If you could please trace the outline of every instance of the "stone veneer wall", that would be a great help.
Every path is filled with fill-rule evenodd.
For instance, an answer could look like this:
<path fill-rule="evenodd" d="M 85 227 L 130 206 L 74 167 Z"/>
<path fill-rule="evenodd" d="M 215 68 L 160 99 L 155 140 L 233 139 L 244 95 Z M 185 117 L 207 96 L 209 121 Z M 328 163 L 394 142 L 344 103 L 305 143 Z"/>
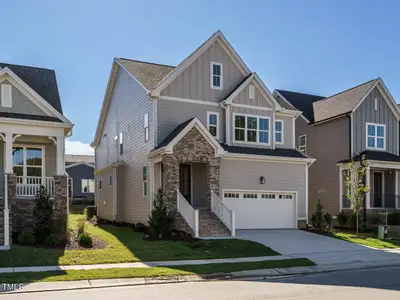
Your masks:
<path fill-rule="evenodd" d="M 12 241 L 12 226 L 13 222 L 12 211 L 12 203 L 15 198 L 16 192 L 16 176 L 12 174 L 8 176 L 8 203 L 9 208 L 10 236 L 10 244 Z M 0 208 L 0 246 L 4 246 L 4 213 L 5 203 L 4 198 L 5 200 L 5 190 L 4 185 L 0 185 L 3 187 L 1 191 Z M 1 177 L 0 175 L 0 180 L 4 180 L 4 175 L 2 175 Z"/>
<path fill-rule="evenodd" d="M 55 182 L 55 191 L 54 195 L 53 204 L 54 209 L 53 212 L 53 220 L 59 234 L 66 238 L 67 234 L 68 212 L 68 187 L 67 176 L 62 175 L 60 176 L 54 176 Z"/>

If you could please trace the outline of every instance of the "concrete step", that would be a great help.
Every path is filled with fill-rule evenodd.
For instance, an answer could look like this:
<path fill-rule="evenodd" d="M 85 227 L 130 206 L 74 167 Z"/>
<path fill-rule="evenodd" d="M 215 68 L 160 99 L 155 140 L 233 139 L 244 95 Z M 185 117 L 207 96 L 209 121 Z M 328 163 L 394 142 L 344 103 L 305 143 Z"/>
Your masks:
<path fill-rule="evenodd" d="M 201 209 L 199 212 L 199 234 L 201 237 L 210 236 L 228 236 L 231 234 L 229 230 L 213 212 L 209 209 Z"/>

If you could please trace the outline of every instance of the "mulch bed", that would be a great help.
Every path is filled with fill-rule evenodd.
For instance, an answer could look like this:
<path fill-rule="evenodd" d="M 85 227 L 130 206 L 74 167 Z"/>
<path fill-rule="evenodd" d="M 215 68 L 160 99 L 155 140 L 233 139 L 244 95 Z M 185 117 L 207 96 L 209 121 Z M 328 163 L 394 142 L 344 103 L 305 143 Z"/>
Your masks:
<path fill-rule="evenodd" d="M 91 248 L 83 247 L 79 245 L 78 241 L 78 237 L 77 230 L 76 232 L 75 230 L 70 233 L 70 240 L 68 244 L 65 247 L 66 250 L 93 250 L 102 249 L 106 248 L 107 244 L 106 242 L 105 242 L 101 239 L 94 236 L 92 236 L 93 242 L 93 247 Z"/>

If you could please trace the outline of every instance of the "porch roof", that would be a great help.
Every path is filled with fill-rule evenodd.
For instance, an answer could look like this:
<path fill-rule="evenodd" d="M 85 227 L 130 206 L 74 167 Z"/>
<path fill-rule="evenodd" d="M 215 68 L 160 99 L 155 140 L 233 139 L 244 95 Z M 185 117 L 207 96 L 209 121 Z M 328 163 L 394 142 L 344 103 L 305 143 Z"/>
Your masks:
<path fill-rule="evenodd" d="M 360 161 L 363 155 L 364 156 L 365 155 L 366 160 L 382 161 L 399 162 L 400 164 L 400 156 L 392 154 L 388 152 L 384 151 L 376 151 L 366 150 L 348 159 L 337 162 L 340 163 L 347 163 L 353 160 L 356 161 Z"/>
<path fill-rule="evenodd" d="M 225 151 L 229 153 L 233 153 L 253 155 L 275 156 L 280 157 L 304 158 L 309 158 L 303 154 L 295 149 L 279 148 L 272 149 L 260 148 L 249 147 L 235 146 L 230 146 L 225 144 L 221 144 Z"/>
<path fill-rule="evenodd" d="M 26 114 L 16 113 L 4 112 L 0 112 L 0 117 L 9 118 L 11 118 L 31 120 L 43 121 L 56 122 L 62 123 L 63 122 L 59 119 L 55 117 L 49 116 L 36 115 Z"/>

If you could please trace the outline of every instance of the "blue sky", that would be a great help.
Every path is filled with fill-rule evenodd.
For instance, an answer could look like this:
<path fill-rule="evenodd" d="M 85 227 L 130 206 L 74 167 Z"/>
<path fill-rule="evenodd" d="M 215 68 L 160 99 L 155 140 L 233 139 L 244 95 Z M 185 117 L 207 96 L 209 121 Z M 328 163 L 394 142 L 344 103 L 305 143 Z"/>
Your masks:
<path fill-rule="evenodd" d="M 270 90 L 278 88 L 323 95 L 332 94 L 377 77 L 382 77 L 395 99 L 400 99 L 400 1 L 297 1 L 269 1 L 265 0 L 255 1 L 217 0 L 147 1 L 77 1 L 23 1 L 15 0 L 2 3 L 0 61 L 9 63 L 38 66 L 56 70 L 65 115 L 75 124 L 74 132 L 68 147 L 69 152 L 86 152 L 94 134 L 113 58 L 122 57 L 168 64 L 177 64 L 216 31 L 220 29 L 252 71 L 256 71 Z"/>

